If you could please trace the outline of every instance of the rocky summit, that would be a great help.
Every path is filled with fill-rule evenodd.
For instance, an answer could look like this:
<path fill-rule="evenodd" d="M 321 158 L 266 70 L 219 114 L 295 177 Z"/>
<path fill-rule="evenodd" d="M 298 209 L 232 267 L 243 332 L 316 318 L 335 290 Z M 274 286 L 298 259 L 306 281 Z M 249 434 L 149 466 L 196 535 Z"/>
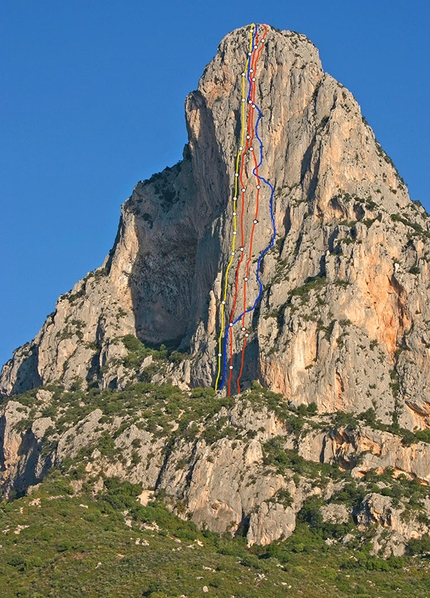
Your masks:
<path fill-rule="evenodd" d="M 0 391 L 4 399 L 1 433 L 3 489 L 7 496 L 41 480 L 52 466 L 85 456 L 84 476 L 103 488 L 103 474 L 142 484 L 144 501 L 162 489 L 171 510 L 217 532 L 244 530 L 248 543 L 266 544 L 290 536 L 309 499 L 325 521 L 342 526 L 352 517 L 357 530 L 377 524 L 391 532 L 389 543 L 379 533 L 374 540 L 374 551 L 402 555 L 409 540 L 428 534 L 430 506 L 426 488 L 430 480 L 430 385 L 429 216 L 419 202 L 411 202 L 405 183 L 375 137 L 351 92 L 323 70 L 316 47 L 304 35 L 260 25 L 237 29 L 225 37 L 184 106 L 189 139 L 179 163 L 137 184 L 123 207 L 116 240 L 104 264 L 63 295 L 33 341 L 18 349 L 2 370 Z"/>

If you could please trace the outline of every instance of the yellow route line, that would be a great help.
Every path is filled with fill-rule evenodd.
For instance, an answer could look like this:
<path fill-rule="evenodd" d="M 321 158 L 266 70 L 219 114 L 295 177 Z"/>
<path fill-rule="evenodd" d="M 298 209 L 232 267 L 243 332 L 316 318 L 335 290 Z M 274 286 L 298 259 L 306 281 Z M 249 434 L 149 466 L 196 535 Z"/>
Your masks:
<path fill-rule="evenodd" d="M 233 232 L 237 233 L 237 203 L 239 191 L 239 170 L 240 160 L 245 142 L 246 118 L 246 110 L 247 106 L 246 99 L 246 81 L 249 63 L 251 57 L 248 55 L 245 67 L 241 77 L 242 82 L 241 93 L 241 125 L 240 146 L 236 157 L 234 183 L 233 208 Z M 229 273 L 234 259 L 237 234 L 232 234 L 231 256 L 225 271 L 224 286 L 221 304 L 221 327 L 218 342 L 218 361 L 217 368 L 218 370 L 214 388 L 217 389 L 221 373 L 222 347 L 225 330 L 225 309 L 228 286 Z M 252 50 L 252 42 L 255 23 L 250 26 L 249 45 L 249 54 Z"/>

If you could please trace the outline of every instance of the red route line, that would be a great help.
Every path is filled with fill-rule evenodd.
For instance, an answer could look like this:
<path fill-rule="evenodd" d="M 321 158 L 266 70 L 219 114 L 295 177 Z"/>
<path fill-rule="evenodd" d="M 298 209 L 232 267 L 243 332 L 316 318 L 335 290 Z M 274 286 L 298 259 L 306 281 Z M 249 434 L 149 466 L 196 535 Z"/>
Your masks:
<path fill-rule="evenodd" d="M 245 186 L 243 178 L 246 152 L 251 148 L 255 138 L 254 121 L 254 117 L 255 111 L 253 107 L 255 103 L 256 91 L 256 80 L 257 66 L 263 47 L 263 41 L 259 43 L 258 30 L 255 37 L 255 44 L 254 48 L 259 50 L 253 52 L 250 65 L 250 89 L 248 105 L 246 144 L 241 157 L 240 176 L 241 200 L 241 214 L 240 219 L 241 241 L 241 247 L 245 249 L 245 228 L 244 224 L 245 202 Z M 244 282 L 244 312 L 246 311 L 247 283 L 252 255 L 253 240 L 256 222 L 253 222 L 249 244 L 248 258 L 246 264 L 246 270 Z M 233 303 L 229 321 L 233 322 L 238 297 L 239 279 L 240 270 L 244 257 L 244 251 L 241 251 L 241 255 L 236 268 L 235 279 L 235 290 Z M 229 350 L 230 363 L 228 383 L 228 397 L 231 393 L 231 384 L 233 372 L 233 327 L 230 325 L 229 338 L 230 352 Z M 237 381 L 237 390 L 240 394 L 240 380 L 243 372 L 246 343 L 246 334 L 245 332 L 242 351 L 240 372 Z M 260 180 L 258 174 L 258 162 L 255 151 L 252 151 L 254 164 L 254 175 L 257 179 L 257 185 L 260 187 Z M 260 192 L 260 188 L 257 189 L 256 198 L 256 206 L 254 220 L 258 219 Z M 268 31 L 267 27 L 263 24 L 264 32 L 261 40 L 264 40 Z M 242 321 L 242 329 L 245 329 L 245 321 L 246 313 L 243 314 Z"/>
<path fill-rule="evenodd" d="M 255 86 L 251 81 L 248 101 L 247 124 L 247 132 L 244 150 L 241 157 L 240 174 L 239 178 L 241 193 L 241 209 L 240 220 L 241 242 L 241 249 L 245 247 L 244 219 L 245 203 L 245 184 L 243 179 L 243 175 L 245 164 L 245 159 L 246 153 L 251 145 L 254 137 L 253 126 L 253 120 L 254 112 L 251 105 L 254 103 L 253 92 L 255 98 Z M 244 251 L 241 250 L 240 258 L 236 268 L 235 279 L 235 289 L 233 303 L 230 318 L 230 323 L 233 321 L 237 303 L 239 283 L 240 268 L 244 258 Z M 230 325 L 229 336 L 229 352 L 230 362 L 229 375 L 227 383 L 228 393 L 229 397 L 231 394 L 231 384 L 233 368 L 233 329 Z M 255 59 L 255 52 L 253 52 L 249 69 L 247 75 L 251 74 L 251 68 L 254 73 Z M 256 44 L 258 42 L 258 30 L 255 37 Z"/>
<path fill-rule="evenodd" d="M 254 175 L 257 181 L 256 205 L 254 219 L 251 231 L 249 245 L 248 258 L 246 264 L 246 269 L 244 283 L 243 306 L 242 328 L 245 328 L 246 311 L 247 287 L 247 281 L 249 277 L 250 266 L 252 257 L 253 240 L 255 229 L 257 219 L 258 221 L 261 184 L 258 171 L 258 162 L 255 151 L 253 152 L 254 166 Z M 241 358 L 241 364 L 239 374 L 236 381 L 237 387 L 237 392 L 239 395 L 241 391 L 240 382 L 243 372 L 245 356 L 245 352 L 247 343 L 247 336 L 245 332 L 243 343 Z M 256 67 L 263 47 L 263 43 L 268 31 L 267 26 L 262 25 L 264 30 L 263 36 L 255 57 L 255 66 L 251 67 L 254 69 L 253 75 L 256 79 Z M 255 103 L 255 92 L 254 97 L 253 103 Z M 255 132 L 253 128 L 253 139 Z M 254 93 L 256 86 L 255 82 Z"/>

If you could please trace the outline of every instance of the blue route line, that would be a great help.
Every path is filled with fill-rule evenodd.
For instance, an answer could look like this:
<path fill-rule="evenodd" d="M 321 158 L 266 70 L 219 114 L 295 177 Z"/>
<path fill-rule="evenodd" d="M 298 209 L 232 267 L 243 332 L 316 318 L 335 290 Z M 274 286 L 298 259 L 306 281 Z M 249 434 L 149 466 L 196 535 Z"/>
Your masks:
<path fill-rule="evenodd" d="M 263 161 L 263 143 L 258 133 L 258 129 L 260 121 L 263 115 L 261 110 L 254 101 L 254 106 L 258 113 L 258 117 L 254 129 L 255 136 L 258 140 L 260 149 L 259 163 L 253 168 L 252 173 L 267 186 L 270 188 L 270 197 L 269 204 L 273 233 L 269 243 L 260 254 L 257 261 L 256 272 L 256 280 L 259 286 L 259 293 L 252 306 L 241 313 L 236 319 L 232 321 L 226 329 L 224 338 L 223 355 L 223 373 L 221 381 L 219 385 L 219 391 L 224 387 L 227 368 L 227 357 L 228 339 L 230 328 L 236 324 L 247 314 L 254 311 L 262 296 L 264 290 L 260 275 L 261 262 L 268 251 L 274 246 L 277 232 L 273 209 L 274 205 L 274 188 L 270 182 L 256 172 L 260 167 Z M 250 68 L 251 60 L 248 66 L 248 82 L 249 84 L 248 99 L 249 102 L 251 92 Z M 252 45 L 252 51 L 254 51 L 254 42 L 258 27 L 256 24 Z"/>

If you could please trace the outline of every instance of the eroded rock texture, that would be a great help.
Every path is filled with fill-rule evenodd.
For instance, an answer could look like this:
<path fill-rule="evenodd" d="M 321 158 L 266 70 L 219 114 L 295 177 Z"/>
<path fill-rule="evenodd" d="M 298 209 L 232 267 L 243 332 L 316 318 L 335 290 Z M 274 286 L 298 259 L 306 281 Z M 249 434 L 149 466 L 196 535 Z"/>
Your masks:
<path fill-rule="evenodd" d="M 263 299 L 247 324 L 249 332 L 242 389 L 255 379 L 295 404 L 316 402 L 321 413 L 339 410 L 361 412 L 373 407 L 383 422 L 397 418 L 404 428 L 428 428 L 430 411 L 429 360 L 430 339 L 426 324 L 430 321 L 428 241 L 430 229 L 427 213 L 410 200 L 404 183 L 367 124 L 353 95 L 323 70 L 315 46 L 303 35 L 269 28 L 257 73 L 257 102 L 263 113 L 259 131 L 264 143 L 264 161 L 260 171 L 275 186 L 276 243 L 262 263 Z M 215 57 L 206 68 L 197 89 L 187 97 L 185 107 L 189 139 L 182 162 L 137 185 L 124 205 L 116 242 L 103 267 L 76 284 L 71 292 L 59 298 L 56 308 L 32 343 L 18 349 L 2 370 L 1 393 L 8 395 L 57 380 L 69 387 L 77 378 L 88 382 L 98 380 L 102 386 L 120 386 L 131 377 L 122 364 L 127 351 L 118 338 L 130 333 L 147 343 L 163 343 L 190 352 L 189 360 L 165 374 L 182 385 L 203 386 L 214 384 L 223 276 L 231 253 L 234 164 L 239 142 L 241 83 L 250 29 L 242 28 L 230 33 L 221 43 Z M 268 187 L 262 190 L 259 220 L 254 239 L 253 264 L 271 237 Z M 243 333 L 234 334 L 234 381 L 238 372 Z M 244 230 L 250 232 L 254 215 L 251 207 L 244 207 Z M 246 185 L 252 185 L 251 162 L 249 157 L 245 167 Z M 248 285 L 249 299 L 257 295 L 255 275 Z M 233 299 L 229 291 L 226 305 L 229 314 Z"/>
<path fill-rule="evenodd" d="M 147 409 L 135 409 L 127 413 L 106 415 L 100 408 L 92 409 L 85 415 L 79 413 L 76 403 L 68 410 L 66 395 L 54 407 L 51 391 L 39 390 L 32 410 L 13 399 L 0 409 L 0 490 L 4 497 L 12 497 L 41 481 L 53 465 L 66 472 L 75 492 L 90 485 L 95 493 L 103 490 L 104 479 L 113 477 L 141 484 L 143 491 L 139 499 L 145 504 L 155 496 L 161 496 L 175 513 L 215 532 L 246 536 L 248 544 L 266 544 L 287 538 L 293 534 L 297 524 L 311 508 L 323 521 L 346 526 L 342 532 L 342 542 L 348 542 L 362 532 L 372 530 L 374 551 L 386 556 L 403 554 L 409 540 L 429 533 L 430 500 L 428 496 L 430 443 L 414 441 L 406 447 L 401 437 L 386 430 L 375 430 L 362 423 L 355 427 L 338 425 L 328 416 L 301 417 L 294 412 L 285 412 L 281 418 L 262 403 L 249 402 L 252 393 L 235 399 L 229 407 L 223 406 L 210 416 L 206 413 L 183 419 L 183 412 L 197 400 L 185 396 L 174 420 L 169 408 L 163 427 L 156 425 Z M 163 416 L 159 399 L 153 402 L 161 425 Z M 47 409 L 57 415 L 52 418 L 45 415 Z"/>

